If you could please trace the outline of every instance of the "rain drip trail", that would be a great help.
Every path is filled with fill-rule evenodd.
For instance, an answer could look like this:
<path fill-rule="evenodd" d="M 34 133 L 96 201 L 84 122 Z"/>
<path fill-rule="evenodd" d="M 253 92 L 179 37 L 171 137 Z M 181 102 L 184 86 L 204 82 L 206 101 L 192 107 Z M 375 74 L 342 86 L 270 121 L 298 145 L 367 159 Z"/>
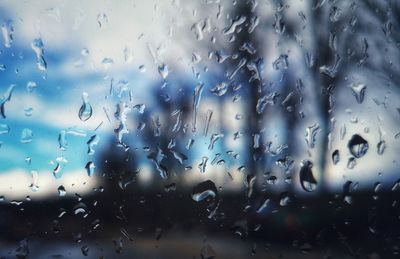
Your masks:
<path fill-rule="evenodd" d="M 203 91 L 204 85 L 202 84 L 198 84 L 195 88 L 193 94 L 193 127 L 192 131 L 195 132 L 196 132 L 197 111 L 201 98 L 201 96 Z"/>

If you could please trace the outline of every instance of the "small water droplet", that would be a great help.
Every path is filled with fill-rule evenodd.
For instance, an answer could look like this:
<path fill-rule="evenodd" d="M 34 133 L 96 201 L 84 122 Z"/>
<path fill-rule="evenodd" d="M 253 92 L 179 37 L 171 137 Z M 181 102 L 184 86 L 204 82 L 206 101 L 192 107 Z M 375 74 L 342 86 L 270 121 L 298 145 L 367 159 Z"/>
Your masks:
<path fill-rule="evenodd" d="M 218 192 L 217 191 L 215 184 L 211 180 L 207 180 L 205 181 L 200 183 L 193 188 L 192 193 L 192 199 L 197 202 L 200 202 L 206 199 L 212 198 L 212 199 L 216 198 Z"/>
<path fill-rule="evenodd" d="M 165 80 L 167 77 L 169 73 L 169 70 L 167 65 L 163 64 L 158 67 L 158 71 L 161 77 Z"/>
<path fill-rule="evenodd" d="M 202 157 L 202 161 L 198 166 L 198 167 L 200 171 L 200 173 L 204 173 L 206 169 L 208 158 L 209 157 L 204 156 Z"/>
<path fill-rule="evenodd" d="M 2 24 L 1 29 L 3 37 L 3 43 L 6 48 L 10 48 L 12 44 L 13 40 L 13 36 L 14 30 L 13 24 L 11 20 L 8 20 L 8 21 Z"/>
<path fill-rule="evenodd" d="M 88 141 L 87 143 L 88 147 L 88 152 L 87 150 L 88 155 L 93 155 L 95 153 L 94 146 L 98 145 L 99 141 L 100 141 L 100 137 L 97 135 L 93 135 Z"/>
<path fill-rule="evenodd" d="M 66 195 L 66 190 L 64 186 L 62 185 L 60 185 L 57 190 L 58 190 L 59 197 L 60 196 L 62 197 Z"/>
<path fill-rule="evenodd" d="M 272 65 L 275 70 L 283 70 L 288 69 L 289 64 L 288 61 L 288 55 L 282 54 L 284 55 L 281 55 L 274 61 Z"/>
<path fill-rule="evenodd" d="M 224 134 L 212 134 L 210 141 L 210 143 L 208 147 L 209 150 L 213 150 L 215 144 L 217 140 L 218 140 L 224 137 Z"/>
<path fill-rule="evenodd" d="M 316 136 L 320 129 L 318 124 L 316 122 L 314 125 L 307 127 L 306 131 L 306 135 L 305 136 L 306 142 L 309 148 L 314 148 L 316 140 Z"/>
<path fill-rule="evenodd" d="M 86 164 L 85 168 L 87 171 L 88 176 L 91 177 L 95 172 L 95 168 L 96 168 L 93 162 L 91 161 L 90 161 Z"/>
<path fill-rule="evenodd" d="M 301 162 L 300 177 L 299 175 L 301 185 L 304 190 L 308 192 L 311 192 L 315 190 L 317 186 L 317 182 L 313 174 L 312 170 L 313 164 L 311 161 L 305 160 Z"/>
<path fill-rule="evenodd" d="M 350 87 L 354 96 L 356 99 L 357 103 L 361 104 L 363 102 L 365 94 L 366 88 L 367 88 L 365 84 L 358 83 L 354 83 L 350 85 Z"/>
<path fill-rule="evenodd" d="M 78 204 L 73 207 L 74 214 L 77 215 L 81 215 L 82 217 L 86 217 L 87 215 L 87 208 L 86 204 L 82 203 L 84 202 L 79 202 Z"/>
<path fill-rule="evenodd" d="M 24 128 L 21 133 L 20 142 L 25 144 L 28 143 L 32 142 L 33 138 L 33 131 L 27 128 Z"/>
<path fill-rule="evenodd" d="M 6 124 L 0 124 L 0 136 L 1 134 L 5 134 L 9 133 L 10 129 L 8 125 Z"/>
<path fill-rule="evenodd" d="M 340 160 L 340 155 L 339 150 L 335 150 L 332 154 L 332 160 L 334 165 L 336 165 Z"/>
<path fill-rule="evenodd" d="M 210 92 L 217 96 L 223 96 L 228 90 L 229 85 L 225 82 L 223 82 L 216 85 L 216 86 L 211 89 L 210 88 Z"/>
<path fill-rule="evenodd" d="M 30 92 L 34 91 L 37 87 L 37 83 L 32 81 L 28 81 L 26 85 L 26 89 L 29 93 Z"/>
<path fill-rule="evenodd" d="M 347 168 L 349 169 L 353 169 L 356 165 L 357 163 L 355 158 L 354 157 L 350 157 L 347 164 Z"/>
<path fill-rule="evenodd" d="M 81 107 L 80 106 L 79 114 L 78 114 L 81 121 L 87 121 L 92 115 L 92 108 L 89 102 L 89 97 L 87 93 L 85 91 L 82 95 L 82 99 L 83 103 Z"/>
<path fill-rule="evenodd" d="M 97 16 L 97 22 L 99 26 L 100 29 L 105 23 L 108 23 L 108 18 L 106 14 L 104 13 L 99 13 Z"/>
<path fill-rule="evenodd" d="M 377 151 L 378 155 L 382 155 L 384 152 L 386 148 L 386 142 L 383 140 L 381 140 L 377 145 Z"/>
<path fill-rule="evenodd" d="M 38 180 L 39 182 L 39 177 L 37 171 L 33 170 L 31 172 L 32 178 L 32 182 L 30 186 L 29 186 L 33 192 L 37 192 L 39 189 Z"/>

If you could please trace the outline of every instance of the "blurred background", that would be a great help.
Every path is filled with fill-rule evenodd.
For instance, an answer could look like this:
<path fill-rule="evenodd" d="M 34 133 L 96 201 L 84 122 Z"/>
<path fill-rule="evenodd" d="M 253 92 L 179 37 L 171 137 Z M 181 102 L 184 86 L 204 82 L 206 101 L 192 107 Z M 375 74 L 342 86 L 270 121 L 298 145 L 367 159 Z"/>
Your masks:
<path fill-rule="evenodd" d="M 400 181 L 397 157 L 400 150 L 399 30 L 400 4 L 396 1 L 337 1 L 333 0 L 303 1 L 248 0 L 154 1 L 21 1 L 0 0 L 1 47 L 0 58 L 0 258 L 75 258 L 79 257 L 176 258 L 389 258 L 399 256 L 399 200 Z"/>

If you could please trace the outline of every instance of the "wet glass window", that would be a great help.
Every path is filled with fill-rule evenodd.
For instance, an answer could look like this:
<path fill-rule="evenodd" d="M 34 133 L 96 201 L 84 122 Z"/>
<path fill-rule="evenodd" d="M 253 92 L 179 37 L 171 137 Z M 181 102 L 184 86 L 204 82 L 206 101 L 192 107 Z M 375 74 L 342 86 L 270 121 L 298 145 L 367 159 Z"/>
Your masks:
<path fill-rule="evenodd" d="M 350 258 L 395 258 L 400 256 L 400 178 L 399 174 L 400 130 L 400 2 L 387 0 L 344 1 L 330 0 L 281 0 L 52 1 L 0 1 L 0 258 Z"/>

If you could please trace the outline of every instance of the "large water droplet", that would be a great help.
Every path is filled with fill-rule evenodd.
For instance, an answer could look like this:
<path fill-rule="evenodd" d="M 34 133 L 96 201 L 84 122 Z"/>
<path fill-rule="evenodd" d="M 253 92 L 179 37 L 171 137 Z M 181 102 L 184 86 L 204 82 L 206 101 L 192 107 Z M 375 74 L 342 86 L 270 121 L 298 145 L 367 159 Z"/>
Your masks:
<path fill-rule="evenodd" d="M 364 138 L 357 134 L 354 134 L 348 143 L 348 147 L 350 151 L 350 152 L 354 157 L 359 158 L 363 156 L 367 153 L 368 149 L 368 143 Z"/>
<path fill-rule="evenodd" d="M 87 121 L 92 115 L 92 108 L 89 102 L 89 97 L 87 93 L 85 91 L 82 95 L 83 104 L 82 105 L 79 111 L 79 114 L 78 114 L 81 121 Z"/>
<path fill-rule="evenodd" d="M 311 161 L 306 160 L 301 162 L 300 177 L 299 175 L 301 185 L 304 190 L 308 192 L 311 192 L 315 190 L 317 186 L 317 182 L 315 178 L 314 177 L 312 170 L 313 164 Z"/>
<path fill-rule="evenodd" d="M 35 38 L 31 44 L 31 47 L 34 51 L 36 55 L 37 62 L 37 66 L 39 70 L 45 71 L 47 68 L 47 63 L 45 59 L 44 58 L 44 45 L 41 38 Z"/>
<path fill-rule="evenodd" d="M 192 193 L 192 199 L 197 202 L 203 201 L 204 200 L 210 198 L 214 199 L 217 195 L 218 192 L 217 191 L 215 184 L 211 180 L 207 180 L 205 181 L 200 183 L 193 188 Z"/>

